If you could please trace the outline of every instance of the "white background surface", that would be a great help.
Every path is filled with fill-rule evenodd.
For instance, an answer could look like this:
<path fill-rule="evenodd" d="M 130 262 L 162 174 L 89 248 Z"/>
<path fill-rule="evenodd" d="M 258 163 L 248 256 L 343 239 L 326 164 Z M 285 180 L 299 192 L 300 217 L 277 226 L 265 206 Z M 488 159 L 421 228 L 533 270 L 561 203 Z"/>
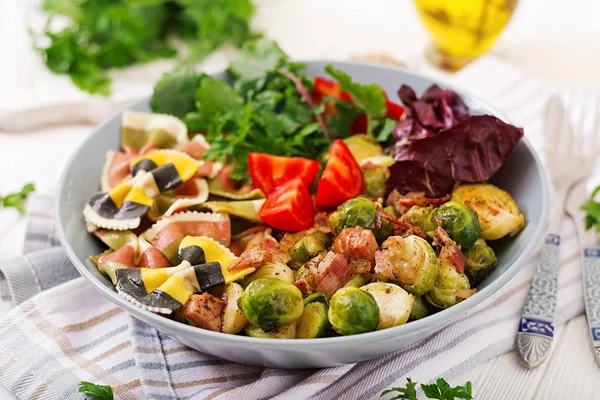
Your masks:
<path fill-rule="evenodd" d="M 441 73 L 431 69 L 422 56 L 427 40 L 411 1 L 406 0 L 259 0 L 260 7 L 254 23 L 294 58 L 320 58 L 339 59 L 362 53 L 385 53 L 407 63 L 411 69 L 444 77 Z M 595 0 L 521 0 L 514 17 L 492 52 L 547 82 L 565 87 L 584 87 L 600 89 L 600 2 Z M 553 353 L 548 361 L 538 369 L 529 371 L 521 367 L 514 352 L 496 358 L 485 363 L 452 382 L 458 384 L 473 380 L 477 399 L 589 399 L 600 398 L 600 370 L 594 363 L 588 341 L 585 319 L 581 315 L 566 325 L 557 329 Z M 47 71 L 36 53 L 32 51 L 26 28 L 27 24 L 39 22 L 39 17 L 26 11 L 34 2 L 27 0 L 0 0 L 0 112 L 59 102 L 91 99 L 72 86 L 68 78 L 56 76 Z M 68 158 L 91 131 L 91 126 L 75 125 L 71 126 L 51 126 L 29 132 L 0 132 L 0 194 L 19 189 L 25 182 L 34 181 L 39 192 L 52 193 L 63 166 Z M 160 62 L 115 73 L 114 98 L 118 100 L 127 99 L 150 93 L 153 81 L 172 66 L 172 62 Z M 12 210 L 0 211 L 0 262 L 20 253 L 24 227 L 23 220 Z M 227 57 L 222 54 L 212 57 L 207 66 L 209 70 L 219 69 L 226 64 Z M 0 316 L 8 311 L 8 306 L 0 304 Z"/>

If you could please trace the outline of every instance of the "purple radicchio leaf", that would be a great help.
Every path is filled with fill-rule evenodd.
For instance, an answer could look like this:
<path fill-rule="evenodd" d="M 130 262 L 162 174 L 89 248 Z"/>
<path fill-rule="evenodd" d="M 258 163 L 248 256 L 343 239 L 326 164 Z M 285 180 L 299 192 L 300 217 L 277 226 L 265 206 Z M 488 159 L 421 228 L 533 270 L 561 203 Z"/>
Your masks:
<path fill-rule="evenodd" d="M 491 178 L 498 170 L 514 149 L 517 143 L 523 135 L 522 129 L 505 123 L 493 116 L 487 115 L 479 115 L 465 118 L 449 129 L 443 130 L 436 136 L 414 141 L 405 146 L 398 146 L 394 148 L 394 161 L 411 161 L 417 166 L 429 172 L 452 178 L 457 181 L 476 182 L 484 182 Z"/>
<path fill-rule="evenodd" d="M 387 188 L 389 192 L 397 189 L 400 193 L 405 194 L 409 192 L 425 192 L 425 196 L 435 198 L 444 196 L 452 190 L 455 181 L 450 177 L 445 176 L 427 171 L 419 166 L 415 162 L 409 161 L 396 161 L 390 168 L 390 177 L 387 182 Z"/>

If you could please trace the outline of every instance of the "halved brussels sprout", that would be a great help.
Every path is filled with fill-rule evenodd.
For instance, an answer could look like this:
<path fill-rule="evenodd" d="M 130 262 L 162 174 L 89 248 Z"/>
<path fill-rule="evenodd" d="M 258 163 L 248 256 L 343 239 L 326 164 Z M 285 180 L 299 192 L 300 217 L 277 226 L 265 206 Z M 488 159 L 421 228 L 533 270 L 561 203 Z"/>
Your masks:
<path fill-rule="evenodd" d="M 359 288 L 367 283 L 368 279 L 364 276 L 360 274 L 356 274 L 343 286 L 346 287 L 355 287 Z"/>
<path fill-rule="evenodd" d="M 323 303 L 328 306 L 329 306 L 329 299 L 324 293 L 320 292 L 316 292 L 308 296 L 304 299 L 304 304 L 305 306 L 310 303 L 315 302 L 319 302 Z"/>
<path fill-rule="evenodd" d="M 426 303 L 422 296 L 415 296 L 414 304 L 410 312 L 409 320 L 416 320 L 421 319 L 428 316 L 430 313 Z"/>
<path fill-rule="evenodd" d="M 518 233 L 525 225 L 525 220 L 523 215 L 520 211 L 518 205 L 509 193 L 491 184 L 485 183 L 478 183 L 476 184 L 464 184 L 457 187 L 452 194 L 452 200 L 462 204 L 468 204 L 476 212 L 481 228 L 481 238 L 488 240 L 495 240 L 508 235 L 512 237 Z"/>
<path fill-rule="evenodd" d="M 331 244 L 331 240 L 330 236 L 322 232 L 312 232 L 299 239 L 292 247 L 289 251 L 291 258 L 290 262 L 288 264 L 291 268 L 296 269 L 300 268 L 301 266 L 321 252 L 326 251 L 327 247 Z"/>
<path fill-rule="evenodd" d="M 359 288 L 371 294 L 375 300 L 379 308 L 379 322 L 375 330 L 385 329 L 404 324 L 408 321 L 414 302 L 414 297 L 399 286 L 390 283 L 378 282 L 374 282 Z"/>
<path fill-rule="evenodd" d="M 494 269 L 497 265 L 497 258 L 492 248 L 488 246 L 476 243 L 471 249 L 464 254 L 466 260 L 465 273 L 469 279 L 471 286 L 476 286 L 486 278 Z"/>
<path fill-rule="evenodd" d="M 383 149 L 375 139 L 366 134 L 355 134 L 344 139 L 345 144 L 346 144 L 359 165 L 361 165 L 365 159 L 384 155 Z"/>
<path fill-rule="evenodd" d="M 245 290 L 239 301 L 239 306 L 245 316 L 252 324 L 256 325 L 265 331 L 270 331 L 285 325 L 297 319 L 302 315 L 303 309 L 303 301 L 302 294 L 298 288 L 291 284 L 278 279 L 268 278 L 261 278 L 252 282 Z"/>
<path fill-rule="evenodd" d="M 469 280 L 467 276 L 458 272 L 450 259 L 439 257 L 438 275 L 434 286 L 425 296 L 427 301 L 434 306 L 443 309 L 448 308 L 469 297 L 475 293 L 475 290 L 470 288 Z"/>
<path fill-rule="evenodd" d="M 278 262 L 273 262 L 265 264 L 253 273 L 245 277 L 243 283 L 246 287 L 252 282 L 258 279 L 263 278 L 271 278 L 281 280 L 285 282 L 293 284 L 295 280 L 294 277 L 294 271 L 285 264 Z"/>
<path fill-rule="evenodd" d="M 216 288 L 211 291 L 212 294 L 218 297 L 225 295 L 226 300 L 226 304 L 222 312 L 221 333 L 237 334 L 247 325 L 248 321 L 238 306 L 238 301 L 242 296 L 245 290 L 237 283 L 233 282 Z"/>
<path fill-rule="evenodd" d="M 245 332 L 247 336 L 258 338 L 279 339 L 293 339 L 296 337 L 297 325 L 297 321 L 292 321 L 291 323 L 269 331 L 264 331 L 258 326 L 252 324 L 248 324 L 245 328 Z"/>
<path fill-rule="evenodd" d="M 340 289 L 332 296 L 328 313 L 329 321 L 336 332 L 342 335 L 350 335 L 368 332 L 375 330 L 379 322 L 379 308 L 376 301 L 371 294 L 358 288 L 352 287 L 345 287 Z"/>
<path fill-rule="evenodd" d="M 406 213 L 402 215 L 400 219 L 404 222 L 408 223 L 413 226 L 420 228 L 422 232 L 427 232 L 429 228 L 428 223 L 428 219 L 433 209 L 432 205 L 424 207 L 415 205 L 410 208 Z"/>
<path fill-rule="evenodd" d="M 366 197 L 375 198 L 381 198 L 385 196 L 386 188 L 386 182 L 389 176 L 389 169 L 384 166 L 371 166 L 362 168 L 365 185 L 364 194 Z"/>
<path fill-rule="evenodd" d="M 388 221 L 382 219 L 378 212 L 376 204 L 372 201 L 364 197 L 358 197 L 347 201 L 338 207 L 336 212 L 332 213 L 329 219 L 334 234 L 337 235 L 345 228 L 352 227 L 361 227 L 372 231 L 377 239 L 381 241 L 393 234 L 393 225 Z"/>
<path fill-rule="evenodd" d="M 328 320 L 328 306 L 324 303 L 316 301 L 305 305 L 304 310 L 301 316 L 297 321 L 296 338 L 305 339 L 324 337 L 329 336 L 331 332 L 331 326 Z"/>
<path fill-rule="evenodd" d="M 437 208 L 433 209 L 428 218 L 426 232 L 433 237 L 433 232 L 437 226 L 441 226 L 455 242 L 457 242 L 465 250 L 471 248 L 479 237 L 480 231 L 480 226 L 477 218 L 473 212 L 467 207 L 455 201 L 450 201 L 443 204 Z"/>
<path fill-rule="evenodd" d="M 427 293 L 433 286 L 436 280 L 438 271 L 437 264 L 437 258 L 433 249 L 427 241 L 415 235 L 412 235 L 405 238 L 398 236 L 393 236 L 387 239 L 382 245 L 382 250 L 376 256 L 375 274 L 385 279 L 399 282 L 400 286 L 410 293 L 417 296 Z"/>

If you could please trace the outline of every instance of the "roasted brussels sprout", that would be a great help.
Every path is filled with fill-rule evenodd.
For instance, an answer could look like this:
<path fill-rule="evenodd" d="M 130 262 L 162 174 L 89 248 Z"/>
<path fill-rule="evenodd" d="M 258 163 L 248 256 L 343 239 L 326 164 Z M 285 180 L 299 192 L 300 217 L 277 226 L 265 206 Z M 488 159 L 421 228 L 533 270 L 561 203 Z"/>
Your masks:
<path fill-rule="evenodd" d="M 315 302 L 319 302 L 323 303 L 328 306 L 329 306 L 329 299 L 324 293 L 320 292 L 316 292 L 308 296 L 304 299 L 304 304 L 305 306 L 310 303 Z"/>
<path fill-rule="evenodd" d="M 258 326 L 252 324 L 248 324 L 245 328 L 244 332 L 245 332 L 247 336 L 258 338 L 277 339 L 293 339 L 296 337 L 297 325 L 297 321 L 292 321 L 291 323 L 269 331 L 264 331 Z"/>
<path fill-rule="evenodd" d="M 365 184 L 364 195 L 371 198 L 381 198 L 385 196 L 386 188 L 386 182 L 389 176 L 389 171 L 388 167 L 377 165 L 371 165 L 362 168 L 364 180 Z"/>
<path fill-rule="evenodd" d="M 486 278 L 494 269 L 497 265 L 497 259 L 493 249 L 486 245 L 476 243 L 471 249 L 464 254 L 466 260 L 465 273 L 469 279 L 471 286 L 476 286 Z"/>
<path fill-rule="evenodd" d="M 245 290 L 237 283 L 233 282 L 219 287 L 212 290 L 211 293 L 218 297 L 225 297 L 226 304 L 222 312 L 221 333 L 237 334 L 247 325 L 248 321 L 238 306 L 238 301 L 242 296 Z"/>
<path fill-rule="evenodd" d="M 422 296 L 415 296 L 413 306 L 410 312 L 409 320 L 416 320 L 421 319 L 428 316 L 430 313 L 426 303 Z"/>
<path fill-rule="evenodd" d="M 376 262 L 375 268 L 375 272 L 379 277 L 399 283 L 401 287 L 410 293 L 417 296 L 427 293 L 433 286 L 436 280 L 438 271 L 437 264 L 437 258 L 433 249 L 427 241 L 415 235 L 412 235 L 405 238 L 398 236 L 393 236 L 387 239 L 382 245 L 382 250 L 376 254 L 375 258 Z"/>
<path fill-rule="evenodd" d="M 415 205 L 410 208 L 406 213 L 402 215 L 400 219 L 404 222 L 408 223 L 413 226 L 420 228 L 422 232 L 427 232 L 428 228 L 428 218 L 432 211 L 434 207 L 430 206 L 423 207 Z"/>
<path fill-rule="evenodd" d="M 379 308 L 376 301 L 371 294 L 358 288 L 352 287 L 345 287 L 340 289 L 332 296 L 328 313 L 329 321 L 336 332 L 342 335 L 351 335 L 373 331 L 377 326 L 379 322 Z"/>
<path fill-rule="evenodd" d="M 331 326 L 328 319 L 328 307 L 324 302 L 314 301 L 305 305 L 304 310 L 301 316 L 297 321 L 296 338 L 306 339 L 324 337 L 329 336 L 331 332 Z"/>
<path fill-rule="evenodd" d="M 343 286 L 346 287 L 356 287 L 358 288 L 366 284 L 368 280 L 365 276 L 360 274 L 356 274 Z"/>
<path fill-rule="evenodd" d="M 364 160 L 370 158 L 384 155 L 383 149 L 374 138 L 365 134 L 357 134 L 344 139 L 345 144 L 346 144 L 359 165 L 362 165 Z"/>
<path fill-rule="evenodd" d="M 303 309 L 303 299 L 300 290 L 293 285 L 278 279 L 270 278 L 261 278 L 254 281 L 248 285 L 239 301 L 239 306 L 243 313 L 250 322 L 265 331 L 269 331 L 283 326 L 297 319 L 302 315 Z"/>
<path fill-rule="evenodd" d="M 438 275 L 434 286 L 425 296 L 426 300 L 434 306 L 443 309 L 448 308 L 469 297 L 475 293 L 475 289 L 470 289 L 470 285 L 468 277 L 464 274 L 459 273 L 449 258 L 444 258 L 440 256 L 438 264 Z"/>
<path fill-rule="evenodd" d="M 280 262 L 274 262 L 265 264 L 253 273 L 245 277 L 243 282 L 244 286 L 248 286 L 252 282 L 258 279 L 263 278 L 272 278 L 281 280 L 288 283 L 294 283 L 294 271 L 289 267 L 287 265 Z"/>
<path fill-rule="evenodd" d="M 410 313 L 414 303 L 414 297 L 399 286 L 390 283 L 378 282 L 374 282 L 359 288 L 371 294 L 375 300 L 379 308 L 379 322 L 375 330 L 385 329 L 404 324 L 408 321 Z"/>
<path fill-rule="evenodd" d="M 457 187 L 452 194 L 452 201 L 464 204 L 468 204 L 474 210 L 477 215 L 481 229 L 481 238 L 488 240 L 495 240 L 508 235 L 512 237 L 518 233 L 525 225 L 525 220 L 516 203 L 509 193 L 491 184 L 483 183 L 475 184 L 464 184 Z"/>
<path fill-rule="evenodd" d="M 292 247 L 289 251 L 291 258 L 290 262 L 288 264 L 291 268 L 296 269 L 300 268 L 305 263 L 322 251 L 326 251 L 327 247 L 331 244 L 331 240 L 330 236 L 322 232 L 312 232 L 299 239 Z"/>
<path fill-rule="evenodd" d="M 398 212 L 393 206 L 388 206 L 384 208 L 384 211 L 389 215 L 395 218 L 401 217 L 400 216 Z"/>
<path fill-rule="evenodd" d="M 480 231 L 480 226 L 476 216 L 471 210 L 464 205 L 453 201 L 448 201 L 437 208 L 433 209 L 428 218 L 426 232 L 433 237 L 433 232 L 437 226 L 441 226 L 455 242 L 461 245 L 462 249 L 467 249 L 471 248 L 479 237 Z"/>
<path fill-rule="evenodd" d="M 358 197 L 347 201 L 338 207 L 336 212 L 332 213 L 329 219 L 334 234 L 337 235 L 345 228 L 352 227 L 361 227 L 366 229 L 370 229 L 374 233 L 376 238 L 381 241 L 393 234 L 393 226 L 388 220 L 383 220 L 379 214 L 375 203 L 368 199 L 363 197 Z"/>

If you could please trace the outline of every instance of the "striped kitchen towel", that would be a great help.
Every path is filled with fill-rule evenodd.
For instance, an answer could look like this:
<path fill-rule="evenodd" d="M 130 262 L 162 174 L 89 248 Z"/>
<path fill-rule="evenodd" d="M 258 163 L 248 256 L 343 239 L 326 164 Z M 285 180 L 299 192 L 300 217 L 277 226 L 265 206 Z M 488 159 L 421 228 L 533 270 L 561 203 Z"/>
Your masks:
<path fill-rule="evenodd" d="M 118 399 L 375 399 L 387 387 L 404 384 L 407 377 L 419 382 L 428 382 L 438 377 L 453 378 L 490 358 L 513 349 L 520 312 L 530 284 L 538 255 L 500 291 L 474 309 L 471 313 L 430 337 L 399 351 L 372 361 L 318 370 L 281 370 L 236 364 L 197 352 L 129 316 L 106 299 L 81 278 L 72 279 L 76 274 L 60 248 L 50 248 L 57 243 L 50 214 L 51 199 L 37 196 L 30 202 L 28 214 L 29 221 L 25 249 L 37 251 L 0 266 L 0 278 L 11 291 L 16 306 L 0 323 L 0 382 L 19 398 L 46 399 L 82 398 L 76 392 L 81 380 L 112 386 Z M 469 67 L 457 78 L 461 85 L 489 100 L 507 113 L 516 124 L 525 126 L 526 135 L 539 148 L 542 141 L 542 109 L 552 89 L 497 60 L 487 58 Z M 560 325 L 583 311 L 578 253 L 573 225 L 564 223 L 557 321 Z"/>

